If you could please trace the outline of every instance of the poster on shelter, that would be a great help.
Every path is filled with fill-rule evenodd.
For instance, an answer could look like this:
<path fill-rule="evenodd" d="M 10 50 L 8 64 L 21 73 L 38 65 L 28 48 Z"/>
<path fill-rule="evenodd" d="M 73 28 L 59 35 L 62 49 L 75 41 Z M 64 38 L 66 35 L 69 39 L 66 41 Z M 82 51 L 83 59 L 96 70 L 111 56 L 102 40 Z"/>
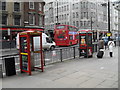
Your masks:
<path fill-rule="evenodd" d="M 81 36 L 81 43 L 82 45 L 86 44 L 85 37 L 86 36 Z"/>

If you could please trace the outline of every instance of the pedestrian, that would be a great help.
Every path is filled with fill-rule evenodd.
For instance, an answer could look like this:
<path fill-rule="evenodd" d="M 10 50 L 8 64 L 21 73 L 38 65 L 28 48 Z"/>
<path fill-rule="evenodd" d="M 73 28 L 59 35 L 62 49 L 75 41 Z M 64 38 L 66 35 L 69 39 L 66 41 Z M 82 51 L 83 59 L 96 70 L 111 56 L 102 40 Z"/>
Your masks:
<path fill-rule="evenodd" d="M 97 58 L 102 58 L 104 54 L 104 42 L 101 38 L 98 43 L 99 50 L 97 54 Z"/>
<path fill-rule="evenodd" d="M 107 48 L 107 41 L 104 42 L 105 47 L 105 51 Z"/>
<path fill-rule="evenodd" d="M 109 53 L 110 57 L 113 57 L 113 48 L 115 45 L 113 39 L 109 39 L 111 40 L 109 41 L 108 42 Z"/>
<path fill-rule="evenodd" d="M 105 51 L 107 48 L 108 42 L 108 38 L 106 36 L 104 39 Z"/>
<path fill-rule="evenodd" d="M 104 40 L 102 39 L 100 39 L 98 43 L 99 50 L 102 49 L 104 49 Z"/>

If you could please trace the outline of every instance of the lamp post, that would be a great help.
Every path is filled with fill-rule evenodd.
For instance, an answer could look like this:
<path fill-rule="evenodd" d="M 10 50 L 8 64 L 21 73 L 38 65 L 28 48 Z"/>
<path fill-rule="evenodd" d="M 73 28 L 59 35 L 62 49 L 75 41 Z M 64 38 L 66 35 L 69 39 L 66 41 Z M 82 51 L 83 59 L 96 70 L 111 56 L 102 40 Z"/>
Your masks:
<path fill-rule="evenodd" d="M 92 16 L 91 19 L 91 32 L 92 30 L 92 22 L 93 24 L 92 20 Z"/>
<path fill-rule="evenodd" d="M 58 25 L 59 21 L 58 23 L 58 1 L 56 0 L 57 4 L 57 17 L 56 15 L 57 21 L 56 25 Z"/>
<path fill-rule="evenodd" d="M 93 23 L 94 23 L 91 15 L 91 32 L 93 29 Z M 96 38 L 95 37 L 95 32 L 93 30 L 93 39 L 94 43 Z"/>
<path fill-rule="evenodd" d="M 108 33 L 110 33 L 110 0 L 108 0 Z M 110 40 L 110 36 L 108 36 L 108 40 Z"/>
<path fill-rule="evenodd" d="M 112 33 L 110 31 L 110 0 L 108 0 L 108 3 L 106 3 L 100 4 L 103 6 L 108 6 L 108 14 L 107 12 L 108 16 L 108 33 Z M 110 34 L 108 37 L 108 42 L 110 39 Z M 107 4 L 108 4 L 109 5 L 107 5 Z"/>

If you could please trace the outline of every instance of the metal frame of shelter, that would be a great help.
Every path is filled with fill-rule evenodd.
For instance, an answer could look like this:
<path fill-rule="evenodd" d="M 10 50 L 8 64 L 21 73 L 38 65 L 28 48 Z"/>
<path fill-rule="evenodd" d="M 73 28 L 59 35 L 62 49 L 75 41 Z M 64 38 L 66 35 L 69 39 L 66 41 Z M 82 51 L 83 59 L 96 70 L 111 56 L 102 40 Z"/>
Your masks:
<path fill-rule="evenodd" d="M 33 68 L 40 69 L 41 69 L 43 73 L 44 69 L 44 64 L 43 66 L 44 62 L 43 58 L 42 43 L 42 32 L 32 31 L 34 32 L 21 32 L 19 35 L 19 40 L 20 46 L 19 44 L 20 50 L 19 49 L 20 61 L 20 66 L 21 72 L 24 72 L 29 73 L 30 76 L 31 74 L 32 69 L 31 71 L 31 63 L 32 65 L 31 61 L 32 63 L 31 58 L 31 52 L 34 52 L 35 53 L 33 44 L 34 42 L 33 41 L 33 37 L 40 36 L 40 51 L 36 53 L 40 53 L 40 58 L 41 60 L 40 61 L 41 67 L 35 67 Z"/>

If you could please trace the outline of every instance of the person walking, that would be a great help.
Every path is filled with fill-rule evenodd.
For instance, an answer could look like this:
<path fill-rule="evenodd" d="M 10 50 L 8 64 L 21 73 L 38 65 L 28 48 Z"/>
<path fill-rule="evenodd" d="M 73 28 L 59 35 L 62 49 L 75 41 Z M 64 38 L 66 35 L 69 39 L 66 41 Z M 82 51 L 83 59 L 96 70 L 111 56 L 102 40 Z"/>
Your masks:
<path fill-rule="evenodd" d="M 102 58 L 104 54 L 104 42 L 101 38 L 98 43 L 98 45 L 99 49 L 97 54 L 97 58 Z"/>
<path fill-rule="evenodd" d="M 101 38 L 98 43 L 99 50 L 102 49 L 104 49 L 104 42 Z"/>
<path fill-rule="evenodd" d="M 112 56 L 113 58 L 113 48 L 115 45 L 114 41 L 112 40 L 114 39 L 110 39 L 110 41 L 108 41 L 109 54 L 111 58 Z"/>
<path fill-rule="evenodd" d="M 107 48 L 108 42 L 108 38 L 106 36 L 104 39 L 105 51 Z"/>

